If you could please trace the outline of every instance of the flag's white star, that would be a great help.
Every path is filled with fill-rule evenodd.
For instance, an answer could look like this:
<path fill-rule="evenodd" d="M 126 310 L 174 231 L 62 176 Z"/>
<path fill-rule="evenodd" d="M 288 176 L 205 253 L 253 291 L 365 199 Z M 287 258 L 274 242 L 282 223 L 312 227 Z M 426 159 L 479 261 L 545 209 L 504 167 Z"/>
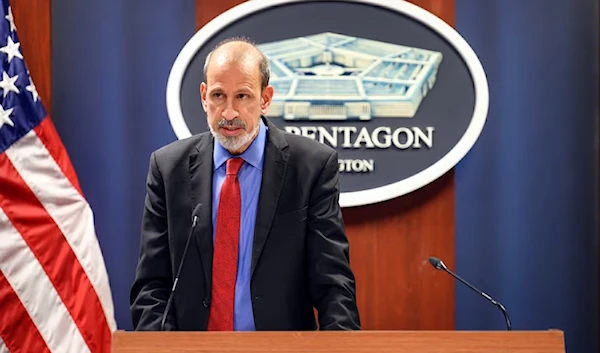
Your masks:
<path fill-rule="evenodd" d="M 37 102 L 39 96 L 35 86 L 32 81 L 31 77 L 29 77 L 30 85 L 26 86 L 26 90 L 32 93 L 33 98 L 34 102 Z"/>
<path fill-rule="evenodd" d="M 13 127 L 14 127 L 14 123 L 10 118 L 11 113 L 13 112 L 14 108 L 9 108 L 11 109 L 5 110 L 0 104 L 0 128 L 5 124 L 9 125 Z"/>
<path fill-rule="evenodd" d="M 12 32 L 16 30 L 16 26 L 15 25 L 13 16 L 11 7 L 9 5 L 8 10 L 8 15 L 5 16 L 5 18 L 9 21 L 10 27 L 10 32 Z"/>
<path fill-rule="evenodd" d="M 2 88 L 3 92 L 3 97 L 6 97 L 7 95 L 10 91 L 14 92 L 18 94 L 20 90 L 16 87 L 15 83 L 18 78 L 18 74 L 13 77 L 9 77 L 9 75 L 5 72 L 7 71 L 3 71 L 2 76 L 2 81 L 0 81 L 0 88 Z"/>
<path fill-rule="evenodd" d="M 15 43 L 13 42 L 12 37 L 9 36 L 7 41 L 7 45 L 4 47 L 0 47 L 0 52 L 5 52 L 8 56 L 8 62 L 10 63 L 13 58 L 16 57 L 23 59 L 23 57 L 20 52 L 19 49 L 20 44 L 19 42 Z"/>

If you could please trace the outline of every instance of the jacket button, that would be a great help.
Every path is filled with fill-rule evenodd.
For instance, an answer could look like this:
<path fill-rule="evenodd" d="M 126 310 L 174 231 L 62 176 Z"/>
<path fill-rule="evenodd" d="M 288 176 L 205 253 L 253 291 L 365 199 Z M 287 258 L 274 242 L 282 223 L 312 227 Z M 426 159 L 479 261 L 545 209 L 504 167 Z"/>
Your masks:
<path fill-rule="evenodd" d="M 208 299 L 206 299 L 203 301 L 203 305 L 206 309 L 207 308 L 209 307 L 209 303 Z"/>

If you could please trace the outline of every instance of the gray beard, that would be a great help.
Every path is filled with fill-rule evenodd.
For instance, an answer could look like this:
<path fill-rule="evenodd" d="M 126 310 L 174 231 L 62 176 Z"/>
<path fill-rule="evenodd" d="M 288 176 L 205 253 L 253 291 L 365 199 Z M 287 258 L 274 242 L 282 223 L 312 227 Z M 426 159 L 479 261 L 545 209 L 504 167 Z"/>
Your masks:
<path fill-rule="evenodd" d="M 260 126 L 257 123 L 251 133 L 247 133 L 240 136 L 227 136 L 217 132 L 213 130 L 212 125 L 208 124 L 211 133 L 219 142 L 224 148 L 230 151 L 237 151 L 241 149 L 245 145 L 249 143 L 257 134 Z"/>

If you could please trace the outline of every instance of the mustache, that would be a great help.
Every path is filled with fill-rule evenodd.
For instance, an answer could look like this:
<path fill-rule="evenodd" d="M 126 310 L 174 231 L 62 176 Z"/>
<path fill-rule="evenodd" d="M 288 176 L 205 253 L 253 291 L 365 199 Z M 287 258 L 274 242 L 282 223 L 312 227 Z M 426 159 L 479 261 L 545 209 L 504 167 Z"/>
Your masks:
<path fill-rule="evenodd" d="M 217 127 L 219 128 L 224 127 L 237 127 L 245 129 L 246 128 L 246 124 L 239 118 L 235 118 L 231 120 L 228 120 L 224 118 L 223 118 L 218 121 Z"/>

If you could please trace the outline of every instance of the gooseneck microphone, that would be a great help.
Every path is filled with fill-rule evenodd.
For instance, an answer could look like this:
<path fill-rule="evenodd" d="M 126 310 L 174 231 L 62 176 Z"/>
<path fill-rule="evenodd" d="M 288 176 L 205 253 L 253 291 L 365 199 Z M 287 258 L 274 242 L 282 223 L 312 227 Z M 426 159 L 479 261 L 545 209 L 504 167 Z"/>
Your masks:
<path fill-rule="evenodd" d="M 202 204 L 197 204 L 192 213 L 192 224 L 184 249 L 176 274 L 166 306 L 165 311 L 162 318 L 160 329 L 162 331 L 164 331 L 164 327 L 170 308 L 178 282 L 184 262 L 192 236 L 194 230 L 197 224 L 197 220 L 198 218 L 197 214 Z"/>
<path fill-rule="evenodd" d="M 500 303 L 496 301 L 488 295 L 473 286 L 457 275 L 451 271 L 447 269 L 446 265 L 439 259 L 435 257 L 429 257 L 429 261 L 433 267 L 438 270 L 442 270 L 448 273 L 473 290 L 478 293 L 500 309 L 504 315 L 507 327 L 507 330 L 511 330 L 511 324 L 509 319 L 508 314 L 504 306 Z"/>

